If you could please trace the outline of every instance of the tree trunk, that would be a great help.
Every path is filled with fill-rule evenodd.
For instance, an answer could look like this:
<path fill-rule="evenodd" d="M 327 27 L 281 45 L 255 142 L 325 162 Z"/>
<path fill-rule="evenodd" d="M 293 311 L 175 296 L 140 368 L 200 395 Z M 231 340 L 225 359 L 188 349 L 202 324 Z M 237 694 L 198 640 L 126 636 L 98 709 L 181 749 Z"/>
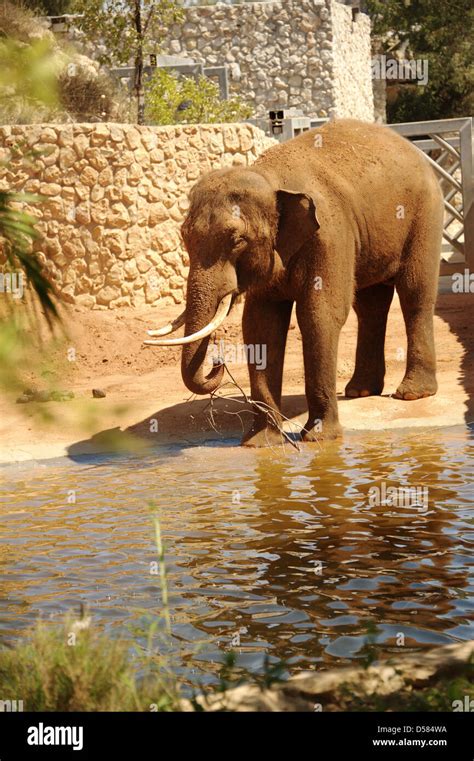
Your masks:
<path fill-rule="evenodd" d="M 143 31 L 141 13 L 141 4 L 140 0 L 135 0 L 134 21 L 137 37 L 137 45 L 135 59 L 135 74 L 134 89 L 137 101 L 137 123 L 140 125 L 144 124 L 145 116 L 145 104 L 143 82 Z"/>

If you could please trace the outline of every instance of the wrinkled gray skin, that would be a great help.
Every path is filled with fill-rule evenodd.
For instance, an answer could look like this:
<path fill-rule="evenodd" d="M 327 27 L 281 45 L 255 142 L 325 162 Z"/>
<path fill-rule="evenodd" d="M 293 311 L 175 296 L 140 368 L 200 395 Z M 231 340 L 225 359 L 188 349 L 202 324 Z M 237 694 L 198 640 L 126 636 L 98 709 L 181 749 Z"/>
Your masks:
<path fill-rule="evenodd" d="M 437 291 L 443 212 L 442 199 L 436 178 L 425 158 L 407 141 L 385 127 L 342 119 L 270 149 L 251 166 L 216 170 L 203 177 L 191 191 L 189 212 L 181 230 L 190 259 L 185 335 L 189 335 L 210 322 L 221 299 L 228 293 L 246 292 L 243 322 L 244 343 L 267 346 L 267 368 L 263 370 L 249 364 L 251 397 L 270 407 L 279 423 L 285 346 L 293 303 L 302 335 L 308 417 L 303 438 L 308 441 L 337 437 L 340 432 L 336 399 L 336 360 L 339 333 L 353 304 L 359 320 L 355 373 L 346 388 L 346 395 L 354 397 L 382 393 L 385 372 L 384 343 L 387 315 L 396 286 L 405 320 L 408 340 L 406 373 L 395 395 L 401 399 L 415 399 L 436 393 L 433 314 Z M 193 393 L 206 394 L 216 389 L 223 378 L 223 367 L 215 367 L 205 377 L 204 362 L 209 338 L 183 347 L 182 378 Z M 261 411 L 244 437 L 244 445 L 263 446 L 282 440 L 277 426 Z"/>

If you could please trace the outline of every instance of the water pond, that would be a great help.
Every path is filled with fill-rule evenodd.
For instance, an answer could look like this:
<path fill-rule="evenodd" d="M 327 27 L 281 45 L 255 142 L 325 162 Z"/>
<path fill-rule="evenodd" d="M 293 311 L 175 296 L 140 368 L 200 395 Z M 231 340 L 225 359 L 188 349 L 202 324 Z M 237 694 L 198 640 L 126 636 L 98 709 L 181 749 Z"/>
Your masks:
<path fill-rule="evenodd" d="M 405 651 L 474 638 L 473 607 L 474 432 L 461 427 L 441 430 L 346 434 L 343 442 L 327 444 L 322 449 L 248 450 L 236 447 L 233 441 L 186 448 L 164 447 L 146 456 L 88 457 L 3 467 L 0 472 L 0 641 L 12 642 L 39 617 L 55 620 L 85 603 L 99 626 L 112 633 L 127 633 L 160 614 L 162 603 L 150 503 L 158 507 L 165 546 L 172 634 L 171 647 L 178 674 L 186 683 L 215 683 L 225 652 L 234 649 L 241 667 L 258 673 L 267 655 L 271 662 L 286 661 L 288 672 L 343 665 L 365 656 L 369 632 L 381 657 L 402 647 Z"/>

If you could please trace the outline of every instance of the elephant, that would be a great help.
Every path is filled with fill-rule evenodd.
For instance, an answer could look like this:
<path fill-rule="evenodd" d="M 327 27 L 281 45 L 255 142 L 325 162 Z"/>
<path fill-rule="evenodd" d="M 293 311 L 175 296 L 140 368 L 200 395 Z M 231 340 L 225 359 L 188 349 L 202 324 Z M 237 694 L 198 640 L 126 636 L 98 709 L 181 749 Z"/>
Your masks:
<path fill-rule="evenodd" d="M 200 178 L 190 192 L 188 212 L 182 226 L 182 236 L 190 261 L 185 312 L 172 324 L 148 334 L 163 337 L 185 324 L 184 338 L 162 338 L 145 342 L 160 345 L 183 345 L 181 369 L 184 384 L 195 394 L 213 393 L 223 381 L 224 365 L 217 363 L 206 376 L 204 368 L 209 337 L 224 320 L 238 294 L 244 293 L 243 334 L 245 345 L 266 345 L 267 359 L 264 370 L 248 362 L 252 400 L 255 404 L 253 422 L 241 441 L 246 446 L 266 446 L 282 440 L 281 396 L 285 346 L 294 302 L 302 339 L 308 420 L 301 434 L 304 441 L 336 438 L 341 434 L 336 395 L 336 368 L 339 334 L 353 305 L 359 323 L 354 373 L 344 392 L 348 398 L 382 394 L 385 371 L 384 347 L 387 317 L 396 287 L 407 333 L 406 373 L 394 396 L 405 401 L 435 395 L 437 388 L 433 322 L 438 282 L 443 222 L 443 201 L 438 182 L 429 162 L 415 146 L 386 126 L 345 119 L 335 120 L 268 149 L 251 166 L 235 166 L 213 170 Z"/>

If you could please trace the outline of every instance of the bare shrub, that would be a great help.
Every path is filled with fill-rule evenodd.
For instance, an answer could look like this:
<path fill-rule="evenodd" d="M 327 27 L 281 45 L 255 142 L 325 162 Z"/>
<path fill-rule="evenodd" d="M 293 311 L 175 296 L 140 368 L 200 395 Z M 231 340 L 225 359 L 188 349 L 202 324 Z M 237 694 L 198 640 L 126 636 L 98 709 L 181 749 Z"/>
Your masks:
<path fill-rule="evenodd" d="M 71 120 L 91 122 L 98 121 L 115 121 L 126 122 L 130 120 L 130 101 L 124 88 L 103 71 L 96 72 L 80 65 L 76 67 L 74 75 L 70 76 L 67 66 L 61 73 L 58 80 L 59 98 L 62 108 L 69 116 Z"/>

